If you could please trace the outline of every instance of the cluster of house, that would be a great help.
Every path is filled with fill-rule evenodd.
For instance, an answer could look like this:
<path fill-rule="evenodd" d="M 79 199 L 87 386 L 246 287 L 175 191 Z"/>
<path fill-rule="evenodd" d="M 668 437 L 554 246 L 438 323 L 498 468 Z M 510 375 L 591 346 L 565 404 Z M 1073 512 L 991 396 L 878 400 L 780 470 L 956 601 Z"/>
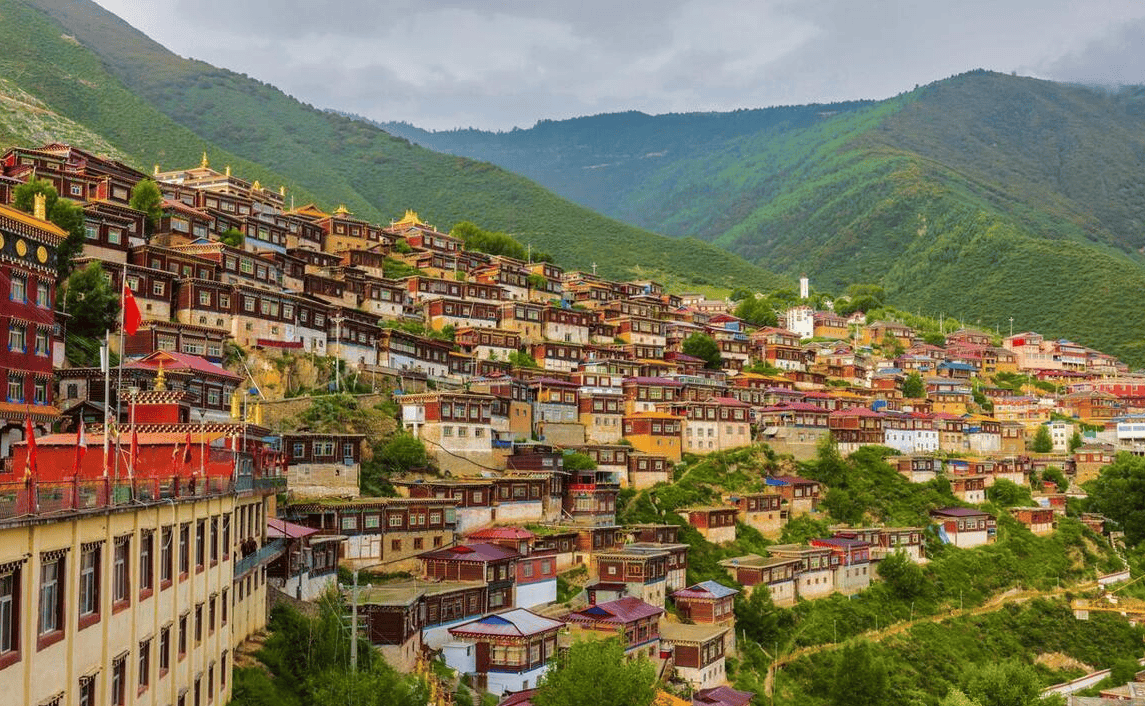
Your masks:
<path fill-rule="evenodd" d="M 568 635 L 621 634 L 630 655 L 644 655 L 697 689 L 694 704 L 745 704 L 750 696 L 724 687 L 724 656 L 734 651 L 733 589 L 709 582 L 686 586 L 687 549 L 672 526 L 618 527 L 615 508 L 620 489 L 668 482 L 682 457 L 763 443 L 805 459 L 827 435 L 846 453 L 868 444 L 894 447 L 900 472 L 917 483 L 945 473 L 960 499 L 978 504 L 995 479 L 1023 482 L 1029 472 L 1057 467 L 1083 481 L 1111 462 L 1117 449 L 1145 453 L 1145 384 L 1114 358 L 1076 344 L 1023 333 L 1002 339 L 963 328 L 935 347 L 904 325 L 796 307 L 784 313 L 785 326 L 751 330 L 724 302 L 671 294 L 653 281 L 620 282 L 554 265 L 476 252 L 409 213 L 387 225 L 371 224 L 340 207 L 329 213 L 209 165 L 150 174 L 163 196 L 158 223 L 130 206 L 132 189 L 150 175 L 67 144 L 0 154 L 0 326 L 9 337 L 0 357 L 7 378 L 0 422 L 0 683 L 32 703 L 202 703 L 229 698 L 229 654 L 262 623 L 267 584 L 304 601 L 331 587 L 337 564 L 413 572 L 417 579 L 368 588 L 357 595 L 372 639 L 396 664 L 408 666 L 428 647 L 491 692 L 528 693 Z M 270 431 L 244 377 L 220 365 L 230 343 L 272 355 L 301 351 L 334 358 L 393 383 L 402 426 L 423 441 L 439 475 L 397 481 L 399 498 L 357 498 L 364 435 Z M 86 238 L 78 266 L 99 261 L 113 288 L 131 290 L 143 322 L 123 343 L 121 370 L 68 366 L 63 358 L 67 312 L 56 312 L 56 250 L 67 234 L 47 220 L 43 200 L 30 215 L 11 207 L 19 184 L 41 178 L 83 208 Z M 851 530 L 723 563 L 745 590 L 764 583 L 777 603 L 860 590 L 869 583 L 871 564 L 900 549 L 922 562 L 922 528 Z M 679 512 L 712 542 L 730 542 L 740 521 L 774 537 L 794 514 L 814 511 L 823 490 L 815 481 L 784 475 L 767 479 L 766 490 Z M 976 510 L 949 508 L 931 513 L 941 539 L 962 547 L 992 541 L 995 517 Z M 579 565 L 589 568 L 588 606 L 572 611 L 556 604 L 556 573 Z M 1020 394 L 976 381 L 1009 371 L 1067 388 L 1068 394 Z M 1050 531 L 1066 496 L 1047 490 L 1044 506 L 1011 510 L 1036 532 Z M 697 332 L 713 339 L 722 359 L 717 367 L 683 353 L 683 342 Z M 1026 442 L 1043 423 L 1052 431 L 1054 452 L 1030 455 Z M 1105 429 L 1071 451 L 1074 427 L 1063 415 Z M 564 468 L 568 449 L 591 458 L 591 468 Z M 71 686 L 39 678 L 66 663 Z M 903 393 L 913 372 L 924 382 L 921 398 Z M 289 483 L 291 502 L 279 509 L 274 498 Z M 994 413 L 984 414 L 974 395 L 985 395 Z M 688 622 L 666 617 L 667 600 Z"/>

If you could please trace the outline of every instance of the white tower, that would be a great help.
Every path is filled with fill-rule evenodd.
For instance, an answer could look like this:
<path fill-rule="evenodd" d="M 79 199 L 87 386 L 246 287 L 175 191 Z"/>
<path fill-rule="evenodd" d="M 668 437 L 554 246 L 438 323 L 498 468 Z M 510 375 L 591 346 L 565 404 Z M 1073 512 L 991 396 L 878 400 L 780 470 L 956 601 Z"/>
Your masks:
<path fill-rule="evenodd" d="M 799 282 L 800 290 L 800 299 L 809 299 L 809 279 L 805 276 L 800 278 Z"/>

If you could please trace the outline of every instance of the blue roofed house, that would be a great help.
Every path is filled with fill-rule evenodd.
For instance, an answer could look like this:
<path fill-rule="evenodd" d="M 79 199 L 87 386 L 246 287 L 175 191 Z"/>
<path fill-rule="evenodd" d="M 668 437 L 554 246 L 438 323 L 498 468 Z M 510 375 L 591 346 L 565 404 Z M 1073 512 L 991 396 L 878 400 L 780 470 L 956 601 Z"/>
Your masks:
<path fill-rule="evenodd" d="M 453 640 L 443 645 L 442 650 L 446 664 L 462 674 L 471 676 L 477 687 L 495 695 L 520 691 L 535 687 L 548 668 L 557 651 L 557 633 L 564 626 L 563 622 L 544 617 L 524 609 L 514 609 L 499 614 L 489 615 L 449 629 Z"/>

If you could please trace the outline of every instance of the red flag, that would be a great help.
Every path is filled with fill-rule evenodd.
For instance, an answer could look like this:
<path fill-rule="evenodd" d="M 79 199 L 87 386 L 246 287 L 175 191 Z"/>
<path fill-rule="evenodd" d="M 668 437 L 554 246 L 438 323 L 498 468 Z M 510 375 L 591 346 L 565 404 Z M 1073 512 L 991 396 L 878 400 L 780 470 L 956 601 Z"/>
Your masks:
<path fill-rule="evenodd" d="M 82 415 L 79 420 L 79 425 L 77 431 L 77 440 L 74 467 L 74 476 L 79 474 L 83 458 L 87 451 L 87 445 L 85 429 Z"/>
<path fill-rule="evenodd" d="M 179 458 L 179 445 L 177 441 L 176 441 L 173 448 L 172 455 L 172 463 L 173 465 L 177 463 Z"/>
<path fill-rule="evenodd" d="M 25 472 L 25 479 L 29 478 L 34 474 L 38 475 L 37 456 L 37 451 L 33 426 L 30 416 L 26 417 L 25 433 L 27 442 L 28 450 Z"/>
<path fill-rule="evenodd" d="M 140 310 L 130 289 L 127 285 L 125 280 L 123 288 L 123 329 L 126 334 L 130 335 L 134 335 L 142 322 L 142 316 Z"/>
<path fill-rule="evenodd" d="M 188 431 L 186 436 L 184 449 L 183 462 L 188 465 L 191 461 L 192 456 L 191 447 L 192 444 L 190 432 Z"/>

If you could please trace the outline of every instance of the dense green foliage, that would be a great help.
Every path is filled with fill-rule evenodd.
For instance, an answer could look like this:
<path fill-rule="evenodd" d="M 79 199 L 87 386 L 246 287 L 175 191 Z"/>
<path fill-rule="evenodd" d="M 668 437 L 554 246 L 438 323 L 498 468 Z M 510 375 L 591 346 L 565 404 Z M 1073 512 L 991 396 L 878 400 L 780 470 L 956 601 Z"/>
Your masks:
<path fill-rule="evenodd" d="M 913 371 L 906 376 L 902 388 L 903 396 L 907 398 L 918 399 L 926 398 L 926 388 L 921 376 L 917 371 Z"/>
<path fill-rule="evenodd" d="M 129 204 L 132 208 L 146 213 L 146 233 L 149 237 L 158 225 L 162 215 L 162 206 L 163 198 L 158 186 L 152 179 L 143 179 L 132 188 Z"/>
<path fill-rule="evenodd" d="M 91 262 L 84 268 L 71 273 L 67 280 L 64 296 L 64 309 L 70 316 L 68 323 L 69 334 L 87 338 L 102 338 L 106 331 L 116 329 L 120 310 L 119 294 L 112 290 L 101 264 L 97 262 Z"/>
<path fill-rule="evenodd" d="M 1140 543 L 1145 537 L 1145 458 L 1121 452 L 1112 464 L 1103 468 L 1098 478 L 1088 482 L 1085 487 L 1089 495 L 1087 502 L 1088 509 L 1102 514 L 1117 523 L 1119 529 L 1125 532 L 1126 539 L 1132 546 Z"/>
<path fill-rule="evenodd" d="M 363 638 L 358 646 L 358 673 L 350 670 L 350 640 L 343 626 L 343 608 L 336 595 L 328 595 L 319 601 L 319 616 L 311 618 L 281 604 L 274 609 L 268 626 L 271 634 L 257 656 L 269 668 L 269 673 L 254 667 L 236 669 L 231 706 L 303 706 L 309 704 L 353 703 L 363 706 L 412 706 L 426 703 L 427 693 L 423 683 L 395 672 Z"/>
<path fill-rule="evenodd" d="M 1052 440 L 1047 426 L 1043 424 L 1038 426 L 1030 445 L 1031 450 L 1036 453 L 1048 453 L 1052 451 L 1053 447 Z"/>
<path fill-rule="evenodd" d="M 5 47 L 6 74 L 61 114 L 85 125 L 125 152 L 134 163 L 148 167 L 155 162 L 171 168 L 196 164 L 205 149 L 214 165 L 230 164 L 238 175 L 269 185 L 285 185 L 296 203 L 346 204 L 358 217 L 386 223 L 405 208 L 416 208 L 425 219 L 445 230 L 463 220 L 475 221 L 549 253 L 564 267 L 588 269 L 595 260 L 602 275 L 613 277 L 650 276 L 730 288 L 743 282 L 758 287 L 775 286 L 776 276 L 701 240 L 667 238 L 599 215 L 490 164 L 431 152 L 369 124 L 302 104 L 271 86 L 248 77 L 174 55 L 88 0 L 59 2 L 28 0 L 39 12 L 13 0 L 0 0 L 0 39 Z"/>
<path fill-rule="evenodd" d="M 468 221 L 463 221 L 454 225 L 449 235 L 460 238 L 465 242 L 466 249 L 487 253 L 493 255 L 502 255 L 530 262 L 552 262 L 552 257 L 546 253 L 531 250 L 522 245 L 506 233 L 500 232 L 487 231 Z"/>
<path fill-rule="evenodd" d="M 581 706 L 588 703 L 597 706 L 650 706 L 655 695 L 656 669 L 647 659 L 626 660 L 623 644 L 616 637 L 605 640 L 586 640 L 573 643 L 569 649 L 541 679 L 536 694 L 529 699 L 536 706 Z"/>
<path fill-rule="evenodd" d="M 16 208 L 34 214 L 34 200 L 37 195 L 43 195 L 45 200 L 45 214 L 48 221 L 61 228 L 67 235 L 57 248 L 57 272 L 60 279 L 66 278 L 72 271 L 73 261 L 82 251 L 85 235 L 84 213 L 81 207 L 70 200 L 60 198 L 54 186 L 47 180 L 34 179 L 18 186 L 13 191 L 13 204 Z"/>
<path fill-rule="evenodd" d="M 705 361 L 705 368 L 712 369 L 720 369 L 722 365 L 722 356 L 719 346 L 713 338 L 703 333 L 696 332 L 690 335 L 682 344 L 682 353 Z"/>

